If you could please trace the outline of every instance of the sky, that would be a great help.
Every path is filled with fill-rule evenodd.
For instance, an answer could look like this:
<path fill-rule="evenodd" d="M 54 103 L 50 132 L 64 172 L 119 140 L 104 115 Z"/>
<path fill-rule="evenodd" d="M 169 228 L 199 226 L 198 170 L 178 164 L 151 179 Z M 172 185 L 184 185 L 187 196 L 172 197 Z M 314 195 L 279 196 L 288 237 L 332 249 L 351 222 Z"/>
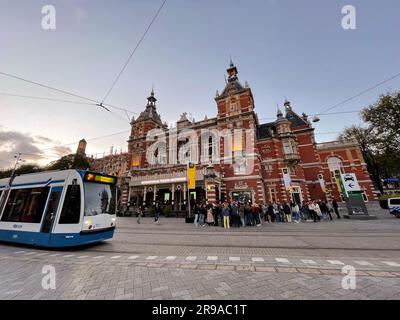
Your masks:
<path fill-rule="evenodd" d="M 157 109 L 164 121 L 175 122 L 184 110 L 197 120 L 216 115 L 215 91 L 224 89 L 226 70 L 231 56 L 238 69 L 240 82 L 248 81 L 254 95 L 256 111 L 261 123 L 272 121 L 276 116 L 276 104 L 282 105 L 286 98 L 292 102 L 293 109 L 299 113 L 316 114 L 400 72 L 400 43 L 397 39 L 400 28 L 399 0 L 329 0 L 245 0 L 168 0 L 164 7 L 105 102 L 138 113 L 143 111 L 152 87 L 158 100 Z M 94 0 L 0 0 L 0 71 L 101 101 L 161 4 L 163 0 L 122 0 L 116 1 Z M 93 105 L 38 100 L 2 95 L 11 94 L 79 101 L 83 100 L 0 75 L 0 170 L 13 164 L 15 152 L 31 153 L 24 158 L 45 163 L 76 149 L 78 141 L 83 138 L 88 140 L 87 153 L 101 155 L 109 152 L 112 145 L 117 150 L 126 151 L 130 127 L 127 116 L 123 111 L 114 110 L 118 116 Z M 361 123 L 359 114 L 321 115 L 321 121 L 315 124 L 317 142 L 334 140 L 345 127 Z M 348 111 L 359 110 L 375 102 L 380 94 L 400 89 L 399 77 L 331 111 Z M 351 4 L 356 8 L 356 30 L 342 29 L 342 6 Z M 56 10 L 56 30 L 42 29 L 42 8 L 46 5 L 53 5 Z M 116 134 L 107 138 L 98 138 L 111 134 Z"/>

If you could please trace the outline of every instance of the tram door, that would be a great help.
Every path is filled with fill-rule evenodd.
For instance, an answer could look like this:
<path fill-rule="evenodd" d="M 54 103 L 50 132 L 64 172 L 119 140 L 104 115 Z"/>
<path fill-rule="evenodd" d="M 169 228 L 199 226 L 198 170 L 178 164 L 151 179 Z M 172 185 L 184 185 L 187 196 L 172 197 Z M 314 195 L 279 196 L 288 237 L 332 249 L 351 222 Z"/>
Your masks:
<path fill-rule="evenodd" d="M 54 222 L 59 204 L 60 196 L 61 198 L 62 187 L 54 187 L 56 188 L 52 188 L 46 209 L 42 225 L 41 232 L 44 233 L 51 233 Z"/>

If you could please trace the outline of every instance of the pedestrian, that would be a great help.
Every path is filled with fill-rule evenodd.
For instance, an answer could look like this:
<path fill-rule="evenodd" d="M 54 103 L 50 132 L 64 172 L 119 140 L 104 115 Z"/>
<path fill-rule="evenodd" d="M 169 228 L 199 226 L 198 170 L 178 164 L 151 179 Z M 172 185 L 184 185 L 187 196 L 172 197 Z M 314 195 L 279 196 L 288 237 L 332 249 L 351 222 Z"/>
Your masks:
<path fill-rule="evenodd" d="M 296 202 L 292 202 L 291 205 L 291 209 L 293 214 L 294 222 L 299 223 L 300 221 L 299 211 L 300 211 L 298 204 Z"/>
<path fill-rule="evenodd" d="M 199 222 L 200 226 L 205 226 L 205 221 L 207 212 L 206 207 L 204 204 L 201 204 L 199 211 Z"/>
<path fill-rule="evenodd" d="M 210 226 L 214 223 L 213 211 L 213 207 L 210 203 L 207 208 L 207 225 Z"/>
<path fill-rule="evenodd" d="M 264 202 L 261 207 L 262 216 L 263 220 L 265 223 L 269 223 L 270 222 L 269 219 L 268 211 L 268 207 Z"/>
<path fill-rule="evenodd" d="M 341 216 L 340 216 L 338 208 L 339 208 L 337 201 L 336 201 L 334 197 L 332 200 L 332 206 L 336 215 L 338 219 L 341 219 Z"/>
<path fill-rule="evenodd" d="M 274 212 L 275 220 L 277 223 L 281 222 L 280 216 L 279 207 L 278 203 L 274 202 L 273 204 Z"/>
<path fill-rule="evenodd" d="M 284 211 L 283 206 L 282 204 L 278 203 L 278 209 L 281 223 L 282 222 L 286 222 L 285 215 Z"/>
<path fill-rule="evenodd" d="M 327 221 L 328 215 L 331 222 L 333 219 L 330 211 L 327 204 L 326 205 L 325 201 L 321 201 L 320 206 L 321 211 L 323 215 L 324 217 L 325 215 L 325 221 L 326 219 Z"/>
<path fill-rule="evenodd" d="M 214 226 L 218 226 L 219 210 L 220 206 L 219 208 L 219 203 L 218 203 L 214 205 L 213 208 L 214 225 Z"/>
<path fill-rule="evenodd" d="M 262 226 L 261 225 L 260 212 L 260 208 L 258 204 L 256 202 L 253 206 L 253 211 L 252 209 L 253 214 L 254 224 L 258 227 Z"/>
<path fill-rule="evenodd" d="M 231 221 L 234 226 L 239 227 L 241 223 L 240 222 L 238 206 L 237 206 L 236 202 L 233 202 L 231 206 L 231 213 L 232 221 Z"/>
<path fill-rule="evenodd" d="M 143 206 L 139 206 L 137 210 L 138 215 L 137 222 L 139 224 L 141 223 L 141 219 L 143 214 L 143 209 L 145 209 L 141 207 Z"/>
<path fill-rule="evenodd" d="M 268 213 L 270 220 L 271 223 L 275 222 L 275 217 L 274 208 L 272 204 L 273 203 L 269 203 L 268 207 L 267 211 L 268 209 Z"/>
<path fill-rule="evenodd" d="M 159 203 L 157 202 L 155 205 L 155 210 L 154 223 L 158 224 L 160 216 L 161 207 Z"/>
<path fill-rule="evenodd" d="M 225 201 L 224 206 L 222 212 L 224 224 L 224 228 L 226 229 L 230 229 L 230 212 L 227 201 L 226 203 Z"/>
<path fill-rule="evenodd" d="M 249 203 L 246 203 L 244 207 L 244 211 L 245 225 L 247 226 L 252 225 L 251 208 Z"/>
<path fill-rule="evenodd" d="M 245 224 L 245 210 L 244 205 L 242 202 L 239 206 L 239 214 L 242 225 L 243 227 L 247 226 Z"/>
<path fill-rule="evenodd" d="M 198 227 L 199 223 L 199 208 L 197 204 L 196 203 L 193 209 L 194 213 L 194 223 L 195 227 Z"/>
<path fill-rule="evenodd" d="M 283 204 L 283 210 L 285 214 L 286 218 L 286 221 L 289 223 L 293 222 L 292 221 L 292 214 L 290 206 L 285 202 Z"/>
<path fill-rule="evenodd" d="M 317 201 L 314 201 L 315 209 L 316 212 L 318 217 L 317 218 L 320 222 L 321 220 L 322 214 L 321 209 Z"/>

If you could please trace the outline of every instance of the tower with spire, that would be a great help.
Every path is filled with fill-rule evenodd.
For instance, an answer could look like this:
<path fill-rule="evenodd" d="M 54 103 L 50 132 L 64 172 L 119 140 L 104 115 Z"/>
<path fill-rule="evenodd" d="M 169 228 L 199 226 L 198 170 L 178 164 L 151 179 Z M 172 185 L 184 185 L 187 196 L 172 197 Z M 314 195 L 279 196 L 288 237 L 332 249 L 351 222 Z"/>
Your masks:
<path fill-rule="evenodd" d="M 161 119 L 160 115 L 158 114 L 156 104 L 157 100 L 155 96 L 154 89 L 152 88 L 150 95 L 147 99 L 147 103 L 144 110 L 140 114 L 136 119 L 132 117 L 131 126 L 131 133 L 128 142 L 128 147 L 129 153 L 139 155 L 146 147 L 146 136 L 149 131 L 153 129 L 163 128 L 165 126 Z M 132 162 L 142 164 L 144 161 L 144 159 L 133 159 Z"/>
<path fill-rule="evenodd" d="M 227 69 L 227 79 L 225 87 L 221 94 L 217 91 L 215 99 L 218 109 L 218 118 L 222 118 L 240 115 L 247 112 L 253 112 L 254 106 L 254 100 L 252 92 L 250 87 L 246 80 L 246 84 L 244 87 L 239 80 L 238 75 L 238 69 L 231 59 L 229 65 Z"/>

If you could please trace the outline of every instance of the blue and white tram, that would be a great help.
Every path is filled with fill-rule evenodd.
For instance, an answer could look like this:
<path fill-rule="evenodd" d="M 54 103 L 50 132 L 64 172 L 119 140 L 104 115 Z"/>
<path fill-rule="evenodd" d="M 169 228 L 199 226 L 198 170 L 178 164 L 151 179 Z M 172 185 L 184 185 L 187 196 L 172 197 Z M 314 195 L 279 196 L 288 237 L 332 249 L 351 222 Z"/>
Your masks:
<path fill-rule="evenodd" d="M 9 187 L 9 179 L 0 179 L 0 241 L 12 242 L 47 247 L 72 247 L 102 241 L 113 237 L 116 224 L 115 213 L 116 206 L 115 193 L 116 177 L 99 174 L 93 172 L 76 170 L 67 170 L 63 171 L 52 171 L 16 176 Z"/>

